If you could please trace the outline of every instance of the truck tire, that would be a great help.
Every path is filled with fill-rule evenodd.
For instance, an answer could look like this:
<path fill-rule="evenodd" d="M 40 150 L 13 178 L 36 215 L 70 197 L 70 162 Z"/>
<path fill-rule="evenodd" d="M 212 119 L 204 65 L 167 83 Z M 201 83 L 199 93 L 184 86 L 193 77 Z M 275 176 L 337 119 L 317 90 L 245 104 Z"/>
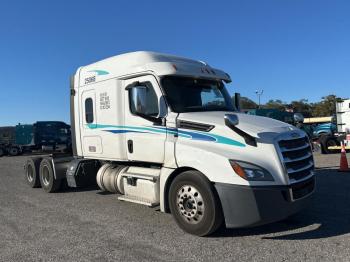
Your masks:
<path fill-rule="evenodd" d="M 169 205 L 171 213 L 179 227 L 188 233 L 199 236 L 205 236 L 210 234 L 217 230 L 223 223 L 223 215 L 220 202 L 216 192 L 213 186 L 204 175 L 197 171 L 186 171 L 175 177 L 175 178 L 170 186 L 169 193 Z"/>
<path fill-rule="evenodd" d="M 40 164 L 39 172 L 40 182 L 40 183 L 42 187 L 47 193 L 51 193 L 55 192 L 59 190 L 61 185 L 62 180 L 56 180 L 54 176 L 54 172 L 52 164 L 51 159 L 47 158 L 43 158 Z"/>
<path fill-rule="evenodd" d="M 10 156 L 16 156 L 20 154 L 20 149 L 16 146 L 12 146 L 8 149 L 10 150 L 8 151 Z"/>
<path fill-rule="evenodd" d="M 324 154 L 328 154 L 332 153 L 332 150 L 329 150 L 328 147 L 331 146 L 337 146 L 338 144 L 336 138 L 333 137 L 328 135 L 322 135 L 319 140 L 321 147 L 321 153 Z"/>
<path fill-rule="evenodd" d="M 5 151 L 4 148 L 0 147 L 0 157 L 4 156 L 5 155 Z"/>
<path fill-rule="evenodd" d="M 28 184 L 33 188 L 37 188 L 41 186 L 40 181 L 39 174 L 39 170 L 41 158 L 28 158 L 25 165 L 25 177 Z"/>

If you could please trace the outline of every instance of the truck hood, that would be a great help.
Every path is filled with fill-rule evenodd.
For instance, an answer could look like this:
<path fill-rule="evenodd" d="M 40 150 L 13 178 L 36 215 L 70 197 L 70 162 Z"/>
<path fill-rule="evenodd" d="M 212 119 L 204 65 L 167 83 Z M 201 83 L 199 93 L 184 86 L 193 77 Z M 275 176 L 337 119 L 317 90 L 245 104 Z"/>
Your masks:
<path fill-rule="evenodd" d="M 180 120 L 211 125 L 220 128 L 228 128 L 225 124 L 224 118 L 225 114 L 234 114 L 238 116 L 239 122 L 237 127 L 250 135 L 254 137 L 260 137 L 260 133 L 279 133 L 298 129 L 293 126 L 286 123 L 269 118 L 265 117 L 252 115 L 248 115 L 243 113 L 218 111 L 214 111 L 212 112 L 201 112 L 181 113 L 178 118 Z"/>

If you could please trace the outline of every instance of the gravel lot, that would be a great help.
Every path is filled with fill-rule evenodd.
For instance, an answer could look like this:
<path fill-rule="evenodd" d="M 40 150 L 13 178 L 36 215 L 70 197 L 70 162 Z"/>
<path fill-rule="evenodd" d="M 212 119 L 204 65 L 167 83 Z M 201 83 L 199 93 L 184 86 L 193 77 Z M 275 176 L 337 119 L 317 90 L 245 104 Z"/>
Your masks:
<path fill-rule="evenodd" d="M 42 189 L 31 189 L 26 184 L 23 173 L 23 164 L 26 157 L 0 157 L 0 261 L 153 261 L 157 260 L 178 261 L 319 261 L 350 261 L 350 173 L 336 173 L 339 162 L 339 154 L 333 155 L 316 155 L 317 190 L 312 206 L 308 209 L 282 222 L 256 228 L 233 230 L 222 229 L 212 237 L 201 238 L 185 234 L 178 228 L 170 215 L 159 212 L 158 208 L 149 208 L 144 206 L 118 201 L 115 194 L 103 194 L 95 188 L 84 190 L 69 190 L 53 194 L 45 194 Z"/>

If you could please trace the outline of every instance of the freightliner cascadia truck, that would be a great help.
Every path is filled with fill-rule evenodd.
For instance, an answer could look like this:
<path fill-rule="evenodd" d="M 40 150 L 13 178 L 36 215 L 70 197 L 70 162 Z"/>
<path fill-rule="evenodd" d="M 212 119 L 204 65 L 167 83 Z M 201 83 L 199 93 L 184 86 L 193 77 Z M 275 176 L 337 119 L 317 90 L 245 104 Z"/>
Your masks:
<path fill-rule="evenodd" d="M 230 75 L 203 62 L 165 54 L 141 51 L 119 55 L 79 68 L 71 80 L 70 88 L 71 116 L 73 155 L 63 156 L 31 157 L 25 163 L 26 179 L 31 187 L 41 187 L 47 192 L 54 192 L 60 189 L 61 181 L 66 180 L 69 187 L 82 187 L 96 181 L 101 190 L 114 192 L 119 200 L 150 206 L 160 206 L 160 211 L 171 213 L 176 223 L 186 232 L 200 236 L 211 234 L 224 224 L 229 228 L 251 227 L 281 220 L 299 211 L 309 203 L 315 187 L 314 163 L 309 140 L 304 132 L 291 125 L 272 119 L 239 113 L 238 103 L 233 103 L 224 83 L 231 82 Z"/>

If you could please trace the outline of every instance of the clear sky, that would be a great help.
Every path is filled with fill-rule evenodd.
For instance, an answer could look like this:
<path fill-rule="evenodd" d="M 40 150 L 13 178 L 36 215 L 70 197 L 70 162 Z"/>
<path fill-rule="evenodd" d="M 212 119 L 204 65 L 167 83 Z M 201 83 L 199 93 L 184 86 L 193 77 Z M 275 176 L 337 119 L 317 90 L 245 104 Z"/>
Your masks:
<path fill-rule="evenodd" d="M 72 1 L 1 0 L 0 19 L 0 88 L 1 92 L 0 111 L 0 126 L 19 123 L 30 123 L 40 120 L 61 120 L 69 122 L 69 77 L 79 67 L 107 57 L 126 52 L 140 50 L 158 51 L 203 60 L 213 66 L 224 70 L 230 74 L 233 81 L 228 87 L 231 92 L 236 91 L 256 101 L 255 89 L 263 89 L 262 103 L 272 99 L 281 99 L 287 102 L 304 98 L 317 102 L 322 96 L 332 93 L 342 97 L 350 97 L 350 0 L 303 0 L 179 1 L 145 1 L 114 1 L 110 0 L 98 1 Z"/>

